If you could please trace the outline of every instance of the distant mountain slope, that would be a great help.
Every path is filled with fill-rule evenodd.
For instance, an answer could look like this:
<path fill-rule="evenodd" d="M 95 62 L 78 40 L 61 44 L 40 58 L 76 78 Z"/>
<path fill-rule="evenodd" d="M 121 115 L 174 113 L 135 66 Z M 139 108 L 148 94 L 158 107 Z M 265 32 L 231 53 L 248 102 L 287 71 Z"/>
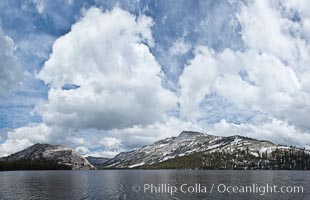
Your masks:
<path fill-rule="evenodd" d="M 85 157 L 88 162 L 94 166 L 100 166 L 105 165 L 103 164 L 112 158 L 99 157 L 89 156 L 87 157 Z"/>
<path fill-rule="evenodd" d="M 40 165 L 44 165 L 44 169 L 48 168 L 48 165 L 58 165 L 62 168 L 65 167 L 69 169 L 94 169 L 94 167 L 84 158 L 77 153 L 77 152 L 70 148 L 60 145 L 55 145 L 55 146 L 48 144 L 36 144 L 26 149 L 6 157 L 0 158 L 0 161 L 7 163 L 14 163 L 17 165 L 19 164 L 23 166 L 27 166 L 27 169 L 31 168 L 32 163 L 36 169 L 40 167 Z M 57 168 L 57 166 L 54 167 Z"/>
<path fill-rule="evenodd" d="M 178 137 L 173 137 L 158 141 L 150 145 L 141 147 L 129 152 L 124 152 L 119 154 L 112 159 L 106 162 L 105 165 L 109 168 L 133 168 L 141 166 L 146 167 L 152 165 L 159 166 L 155 164 L 166 162 L 166 163 L 170 160 L 186 156 L 191 157 L 190 155 L 194 155 L 201 152 L 207 152 L 210 154 L 217 152 L 245 152 L 252 157 L 259 157 L 263 154 L 271 155 L 272 152 L 281 150 L 285 151 L 292 148 L 282 145 L 277 145 L 267 141 L 262 141 L 251 138 L 235 135 L 236 136 L 223 137 L 205 134 L 203 133 L 187 131 L 183 131 Z M 298 151 L 302 149 L 294 148 Z M 309 153 L 308 149 L 305 153 Z"/>
<path fill-rule="evenodd" d="M 226 151 L 215 151 L 194 153 L 190 155 L 186 156 L 179 157 L 158 163 L 147 165 L 140 166 L 137 168 L 150 169 L 240 169 L 260 169 L 283 170 L 310 170 L 310 153 L 304 149 L 294 148 L 285 148 L 281 149 L 276 149 L 270 153 L 262 153 L 252 154 L 246 150 Z"/>

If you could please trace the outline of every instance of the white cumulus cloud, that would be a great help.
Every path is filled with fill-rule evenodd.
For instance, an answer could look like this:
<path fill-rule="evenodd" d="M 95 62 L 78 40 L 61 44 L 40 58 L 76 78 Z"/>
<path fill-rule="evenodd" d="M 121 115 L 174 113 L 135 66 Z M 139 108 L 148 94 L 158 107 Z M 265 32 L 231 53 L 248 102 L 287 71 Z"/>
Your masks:
<path fill-rule="evenodd" d="M 222 96 L 230 102 L 242 109 L 264 114 L 269 117 L 287 124 L 295 129 L 292 133 L 302 132 L 298 136 L 305 136 L 310 130 L 310 121 L 306 114 L 310 112 L 309 73 L 310 49 L 306 31 L 301 32 L 307 25 L 303 18 L 299 21 L 293 20 L 291 15 L 292 9 L 296 8 L 295 12 L 300 12 L 302 17 L 304 16 L 302 9 L 291 2 L 286 5 L 295 5 L 290 7 L 281 8 L 279 7 L 287 4 L 278 4 L 273 1 L 263 0 L 256 0 L 242 4 L 240 11 L 236 16 L 242 28 L 241 35 L 244 42 L 244 49 L 241 51 L 234 51 L 230 49 L 226 49 L 221 52 L 215 52 L 207 47 L 198 46 L 194 57 L 185 68 L 179 79 L 179 83 L 181 90 L 180 106 L 182 116 L 199 119 L 202 115 L 203 110 L 200 109 L 200 104 L 206 96 L 215 93 Z M 289 134 L 289 137 L 297 143 L 301 144 L 302 140 Z M 273 134 L 271 130 L 267 134 L 279 136 L 278 131 Z M 251 126 L 257 126 L 250 121 L 247 124 Z M 251 132 L 260 133 L 251 129 Z"/>
<path fill-rule="evenodd" d="M 165 112 L 175 107 L 176 97 L 173 93 L 163 87 L 161 81 L 162 72 L 160 66 L 150 52 L 148 45 L 152 47 L 154 43 L 151 33 L 152 20 L 144 15 L 138 18 L 119 8 L 115 8 L 110 12 L 103 13 L 99 8 L 90 8 L 80 21 L 73 25 L 69 33 L 57 39 L 54 43 L 52 53 L 37 76 L 51 87 L 48 94 L 48 101 L 37 107 L 37 112 L 42 115 L 44 122 L 51 126 L 56 125 L 77 128 L 87 128 L 108 129 L 150 124 L 159 120 L 165 119 Z M 63 90 L 64 84 L 73 84 L 79 86 L 77 89 Z"/>

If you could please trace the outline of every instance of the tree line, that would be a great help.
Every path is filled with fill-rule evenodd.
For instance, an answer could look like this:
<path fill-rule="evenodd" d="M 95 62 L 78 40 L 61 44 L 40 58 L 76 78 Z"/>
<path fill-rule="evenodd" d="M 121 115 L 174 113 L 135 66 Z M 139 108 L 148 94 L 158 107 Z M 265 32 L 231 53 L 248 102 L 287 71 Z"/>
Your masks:
<path fill-rule="evenodd" d="M 302 149 L 291 146 L 292 147 L 279 149 L 277 148 L 271 152 L 266 151 L 262 152 L 250 150 L 248 147 L 244 149 L 235 149 L 234 151 L 226 150 L 217 151 L 211 152 L 203 152 L 192 154 L 187 156 L 179 157 L 169 160 L 151 165 L 145 165 L 138 168 L 157 169 L 228 169 L 232 170 L 236 169 L 271 170 L 310 170 L 310 156 L 309 152 L 304 149 Z"/>

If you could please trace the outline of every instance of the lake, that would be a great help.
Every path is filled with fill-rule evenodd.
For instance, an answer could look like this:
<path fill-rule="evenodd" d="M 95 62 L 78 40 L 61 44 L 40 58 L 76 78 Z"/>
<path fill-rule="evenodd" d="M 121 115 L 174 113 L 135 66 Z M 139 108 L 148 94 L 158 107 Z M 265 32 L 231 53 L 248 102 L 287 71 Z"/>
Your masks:
<path fill-rule="evenodd" d="M 285 199 L 289 200 L 294 199 L 310 199 L 310 175 L 309 171 L 243 171 L 197 170 L 100 170 L 96 171 L 20 171 L 0 172 L 0 199 L 28 199 L 50 199 L 54 200 L 59 199 L 63 200 L 68 199 L 72 200 L 85 199 L 139 199 L 143 200 L 148 199 L 252 199 Z"/>

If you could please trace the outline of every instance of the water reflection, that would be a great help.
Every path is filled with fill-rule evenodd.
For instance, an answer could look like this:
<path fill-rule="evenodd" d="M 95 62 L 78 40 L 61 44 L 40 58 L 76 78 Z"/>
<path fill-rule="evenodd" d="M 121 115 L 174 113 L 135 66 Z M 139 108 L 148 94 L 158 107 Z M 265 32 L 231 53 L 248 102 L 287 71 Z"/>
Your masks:
<path fill-rule="evenodd" d="M 107 170 L 103 171 L 28 171 L 6 172 L 0 172 L 0 199 L 80 199 L 163 199 L 289 199 L 309 199 L 310 182 L 310 174 L 306 171 L 224 171 L 166 170 Z M 304 187 L 304 194 L 267 194 L 263 195 L 255 194 L 230 194 L 226 193 L 222 194 L 215 189 L 219 184 L 232 185 L 251 185 L 255 184 L 259 186 L 268 184 L 281 186 L 286 185 L 299 185 Z M 144 184 L 153 184 L 154 188 L 165 184 L 178 188 L 177 192 L 172 195 L 168 192 L 161 193 L 148 190 L 144 192 Z M 180 188 L 182 184 L 187 184 L 185 188 L 191 186 L 195 187 L 198 183 L 206 187 L 208 192 L 181 192 Z M 214 191 L 210 194 L 211 186 L 214 185 Z M 138 187 L 139 191 L 132 186 Z"/>

